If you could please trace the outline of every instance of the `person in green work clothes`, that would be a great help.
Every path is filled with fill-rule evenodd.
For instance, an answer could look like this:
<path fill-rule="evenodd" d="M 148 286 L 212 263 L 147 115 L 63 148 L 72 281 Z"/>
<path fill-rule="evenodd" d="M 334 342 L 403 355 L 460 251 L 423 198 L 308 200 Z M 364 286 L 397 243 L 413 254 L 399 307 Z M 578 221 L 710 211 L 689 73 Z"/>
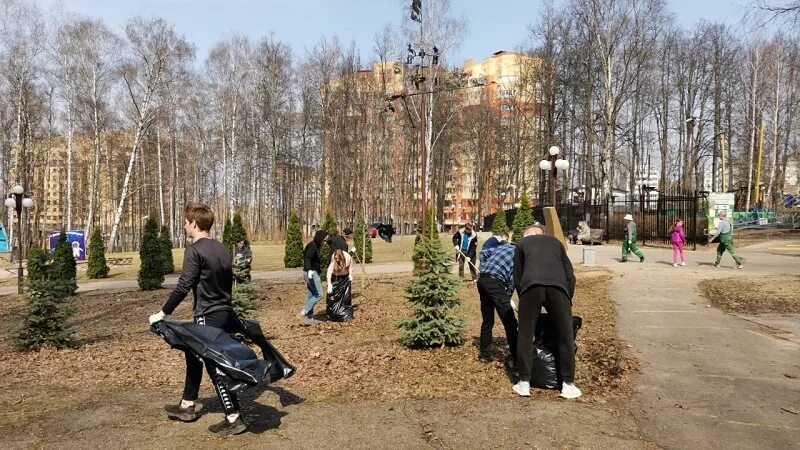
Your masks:
<path fill-rule="evenodd" d="M 639 248 L 637 244 L 637 227 L 631 214 L 626 214 L 624 218 L 626 223 L 622 247 L 622 258 L 621 262 L 626 262 L 630 251 L 640 258 L 640 262 L 644 262 L 645 257 L 643 253 Z"/>
<path fill-rule="evenodd" d="M 742 269 L 742 259 L 736 255 L 732 242 L 733 238 L 733 227 L 727 219 L 727 211 L 721 211 L 718 216 L 720 220 L 716 227 L 716 233 L 711 237 L 711 242 L 719 241 L 716 260 L 713 267 L 718 267 L 720 263 L 723 253 L 727 250 L 733 258 L 736 264 L 738 269 Z"/>

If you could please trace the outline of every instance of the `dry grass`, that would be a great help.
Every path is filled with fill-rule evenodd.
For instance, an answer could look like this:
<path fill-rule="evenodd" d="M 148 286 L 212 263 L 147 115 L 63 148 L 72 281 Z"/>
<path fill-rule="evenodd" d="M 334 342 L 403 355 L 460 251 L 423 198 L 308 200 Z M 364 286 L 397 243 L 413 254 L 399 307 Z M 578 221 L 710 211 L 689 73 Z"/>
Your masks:
<path fill-rule="evenodd" d="M 782 276 L 780 277 L 741 277 L 705 280 L 700 282 L 699 289 L 708 300 L 715 306 L 728 313 L 749 314 L 781 313 L 786 314 L 800 314 L 800 276 Z"/>

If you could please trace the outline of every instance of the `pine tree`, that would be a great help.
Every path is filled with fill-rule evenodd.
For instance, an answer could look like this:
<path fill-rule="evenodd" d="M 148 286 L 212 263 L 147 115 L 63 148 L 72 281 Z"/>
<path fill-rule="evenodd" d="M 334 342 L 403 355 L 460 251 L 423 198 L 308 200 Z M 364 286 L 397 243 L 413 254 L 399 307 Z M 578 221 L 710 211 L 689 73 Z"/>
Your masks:
<path fill-rule="evenodd" d="M 295 210 L 292 210 L 289 217 L 285 247 L 284 264 L 286 268 L 292 268 L 301 267 L 303 264 L 303 238 L 298 216 Z"/>
<path fill-rule="evenodd" d="M 27 309 L 23 316 L 22 324 L 14 337 L 14 346 L 20 350 L 37 350 L 44 347 L 64 348 L 74 344 L 74 331 L 66 322 L 74 313 L 74 309 L 69 305 L 63 302 L 63 298 L 58 297 L 60 289 L 64 286 L 61 280 L 49 280 L 46 275 L 44 278 L 29 280 L 26 292 L 28 299 Z"/>
<path fill-rule="evenodd" d="M 254 318 L 259 306 L 259 297 L 258 292 L 259 288 L 258 284 L 249 282 L 247 283 L 237 283 L 233 289 L 232 298 L 233 309 L 240 318 L 249 319 Z"/>
<path fill-rule="evenodd" d="M 164 274 L 172 274 L 175 270 L 172 248 L 172 243 L 169 230 L 167 226 L 162 226 L 159 236 L 159 241 L 163 260 L 162 261 Z"/>
<path fill-rule="evenodd" d="M 372 263 L 372 246 L 371 237 L 366 229 L 363 217 L 359 216 L 355 225 L 353 234 L 354 236 L 354 245 L 356 249 L 355 256 L 356 256 L 356 260 L 360 262 L 363 257 L 365 263 Z M 364 248 L 365 244 L 367 248 Z"/>
<path fill-rule="evenodd" d="M 107 264 L 105 256 L 105 249 L 101 230 L 98 227 L 92 234 L 90 240 L 87 270 L 87 274 L 88 278 L 93 279 L 106 278 L 110 270 Z"/>
<path fill-rule="evenodd" d="M 412 254 L 412 260 L 415 271 L 420 267 L 421 250 L 420 245 L 423 239 L 422 230 L 422 221 L 418 219 L 417 223 L 416 234 L 414 246 Z M 441 246 L 441 242 L 438 233 L 435 220 L 435 214 L 433 210 L 429 208 L 429 218 L 427 222 L 428 228 L 428 232 L 427 237 L 436 242 Z"/>
<path fill-rule="evenodd" d="M 49 280 L 53 282 L 51 288 L 58 290 L 53 294 L 58 298 L 62 298 L 73 295 L 77 289 L 76 278 L 77 280 L 76 265 L 72 252 L 72 248 L 67 240 L 66 233 L 62 231 L 55 249 L 51 263 L 47 271 Z"/>
<path fill-rule="evenodd" d="M 222 242 L 225 247 L 232 250 L 235 244 L 232 240 L 232 223 L 230 219 L 231 218 L 227 218 L 224 225 L 223 229 Z"/>
<path fill-rule="evenodd" d="M 506 215 L 504 210 L 501 205 L 496 212 L 494 221 L 492 227 L 492 233 L 497 236 L 501 236 L 508 231 Z"/>
<path fill-rule="evenodd" d="M 512 242 L 518 243 L 522 240 L 525 229 L 534 224 L 533 216 L 527 195 L 523 192 L 520 198 L 520 206 L 516 213 L 512 226 L 513 232 Z"/>
<path fill-rule="evenodd" d="M 49 254 L 37 245 L 33 245 L 30 249 L 28 254 L 27 271 L 26 282 L 30 283 L 36 281 L 43 280 L 46 276 L 46 272 L 48 269 L 48 260 Z"/>
<path fill-rule="evenodd" d="M 407 297 L 411 303 L 411 309 L 414 317 L 398 321 L 396 326 L 405 331 L 402 341 L 406 345 L 414 348 L 462 344 L 466 324 L 463 319 L 453 316 L 454 311 L 461 305 L 457 293 L 461 284 L 450 272 L 451 259 L 438 240 L 423 236 L 415 247 L 419 265 L 414 277 L 406 289 Z M 430 231 L 435 235 L 435 223 Z"/>
<path fill-rule="evenodd" d="M 231 232 L 230 241 L 234 247 L 239 241 L 243 241 L 247 244 L 249 243 L 246 231 L 243 225 L 241 214 L 237 211 L 233 216 L 233 220 L 231 226 Z"/>
<path fill-rule="evenodd" d="M 154 290 L 160 288 L 164 280 L 163 253 L 162 249 L 158 236 L 158 225 L 153 214 L 151 214 L 146 223 L 144 228 L 139 255 L 141 264 L 138 276 L 138 283 L 141 290 Z"/>
<path fill-rule="evenodd" d="M 321 260 L 321 271 L 320 275 L 325 274 L 331 261 L 332 252 L 331 248 L 326 239 L 326 243 L 323 244 L 320 250 Z M 327 211 L 323 224 L 323 229 L 327 232 L 329 237 L 336 235 L 339 233 L 335 220 L 331 212 Z"/>

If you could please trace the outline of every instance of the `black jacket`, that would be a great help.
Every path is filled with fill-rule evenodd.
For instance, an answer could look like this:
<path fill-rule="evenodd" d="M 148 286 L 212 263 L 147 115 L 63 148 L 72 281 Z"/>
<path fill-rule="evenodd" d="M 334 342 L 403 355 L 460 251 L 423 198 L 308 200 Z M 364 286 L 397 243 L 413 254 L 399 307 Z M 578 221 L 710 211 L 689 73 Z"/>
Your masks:
<path fill-rule="evenodd" d="M 324 242 L 327 233 L 323 230 L 318 230 L 315 235 L 313 240 L 307 244 L 303 252 L 304 260 L 303 270 L 306 272 L 310 270 L 316 271 L 319 274 L 321 270 L 321 262 L 320 249 Z"/>
<path fill-rule="evenodd" d="M 194 316 L 201 316 L 217 311 L 232 310 L 231 295 L 233 282 L 232 261 L 231 251 L 218 241 L 210 238 L 204 238 L 198 240 L 186 248 L 182 272 L 175 288 L 162 309 L 165 314 L 170 315 L 191 290 L 194 296 L 194 304 L 193 308 Z"/>
<path fill-rule="evenodd" d="M 477 233 L 473 230 L 471 233 L 467 234 L 469 241 L 469 246 L 467 252 L 462 252 L 473 258 L 476 253 L 478 240 Z M 460 251 L 461 247 L 462 235 L 466 232 L 464 228 L 461 228 L 454 234 L 452 239 L 453 245 L 458 247 Z"/>
<path fill-rule="evenodd" d="M 562 244 L 555 237 L 542 235 L 536 235 L 523 238 L 516 248 L 514 260 L 514 284 L 519 295 L 534 286 L 553 286 L 562 289 L 571 300 L 574 294 L 576 280 L 574 274 L 572 265 Z"/>

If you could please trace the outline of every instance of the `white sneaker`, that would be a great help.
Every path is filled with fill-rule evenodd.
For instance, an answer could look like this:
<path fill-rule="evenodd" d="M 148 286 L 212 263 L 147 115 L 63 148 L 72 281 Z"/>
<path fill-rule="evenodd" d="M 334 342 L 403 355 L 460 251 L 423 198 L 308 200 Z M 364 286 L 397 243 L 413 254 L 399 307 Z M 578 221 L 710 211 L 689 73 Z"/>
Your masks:
<path fill-rule="evenodd" d="M 737 267 L 737 269 L 743 269 L 743 268 L 742 264 L 738 264 Z"/>
<path fill-rule="evenodd" d="M 566 383 L 562 383 L 562 388 L 561 392 L 560 397 L 568 399 L 574 399 L 580 397 L 582 393 L 579 388 L 577 388 L 574 384 Z"/>
<path fill-rule="evenodd" d="M 682 266 L 686 266 L 686 263 L 685 262 L 681 262 L 680 266 L 681 265 Z"/>
<path fill-rule="evenodd" d="M 520 396 L 526 397 L 530 397 L 530 386 L 529 382 L 519 381 L 518 383 L 512 386 L 512 390 Z"/>
<path fill-rule="evenodd" d="M 678 264 L 677 263 L 673 263 L 673 267 L 678 267 Z"/>

